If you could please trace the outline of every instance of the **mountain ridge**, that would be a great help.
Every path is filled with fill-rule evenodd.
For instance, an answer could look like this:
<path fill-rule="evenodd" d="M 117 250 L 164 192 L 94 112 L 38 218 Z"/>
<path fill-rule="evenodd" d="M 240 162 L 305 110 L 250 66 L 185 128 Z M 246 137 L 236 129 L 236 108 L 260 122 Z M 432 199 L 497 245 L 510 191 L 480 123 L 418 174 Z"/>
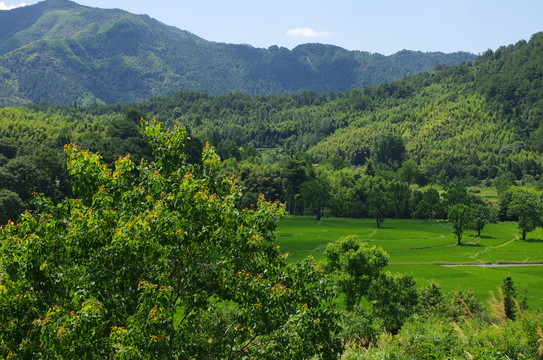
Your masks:
<path fill-rule="evenodd" d="M 97 103 L 109 103 L 139 101 L 153 96 L 170 95 L 180 90 L 193 90 L 215 94 L 242 92 L 250 95 L 290 93 L 310 90 L 322 93 L 332 91 L 343 92 L 355 88 L 379 84 L 433 69 L 438 64 L 452 65 L 475 59 L 475 55 L 463 52 L 447 54 L 438 52 L 428 53 L 404 50 L 389 56 L 361 51 L 350 51 L 334 45 L 314 44 L 302 44 L 291 50 L 276 46 L 263 49 L 245 45 L 220 43 L 205 40 L 189 32 L 162 23 L 146 15 L 135 15 L 120 9 L 107 10 L 80 5 L 68 0 L 47 0 L 37 4 L 0 13 L 0 58 L 0 107 L 44 101 L 48 103 L 90 105 Z"/>

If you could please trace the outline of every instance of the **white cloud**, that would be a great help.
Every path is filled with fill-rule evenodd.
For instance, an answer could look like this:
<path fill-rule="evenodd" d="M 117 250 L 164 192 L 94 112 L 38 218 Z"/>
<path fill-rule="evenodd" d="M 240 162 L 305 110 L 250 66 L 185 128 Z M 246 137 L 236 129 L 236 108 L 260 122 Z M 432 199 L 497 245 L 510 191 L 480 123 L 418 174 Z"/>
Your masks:
<path fill-rule="evenodd" d="M 323 37 L 327 37 L 332 35 L 331 33 L 324 31 L 316 31 L 310 28 L 307 27 L 303 28 L 294 28 L 286 31 L 288 37 L 302 37 L 306 38 Z"/>
<path fill-rule="evenodd" d="M 17 5 L 6 5 L 5 1 L 0 1 L 0 10 L 9 10 L 20 7 L 28 6 L 29 5 L 25 3 L 21 3 Z"/>

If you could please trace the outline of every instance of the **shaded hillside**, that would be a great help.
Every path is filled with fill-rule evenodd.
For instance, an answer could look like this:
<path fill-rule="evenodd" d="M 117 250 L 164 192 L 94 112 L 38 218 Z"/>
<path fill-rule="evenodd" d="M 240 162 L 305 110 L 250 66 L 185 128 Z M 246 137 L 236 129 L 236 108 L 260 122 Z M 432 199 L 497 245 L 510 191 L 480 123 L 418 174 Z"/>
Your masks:
<path fill-rule="evenodd" d="M 317 44 L 301 45 L 292 50 L 273 46 L 268 49 L 259 49 L 248 46 L 209 42 L 190 33 L 163 24 L 145 15 L 135 15 L 119 10 L 106 10 L 82 6 L 67 0 L 47 0 L 36 5 L 0 12 L 0 106 L 15 105 L 28 102 L 42 102 L 68 104 L 75 102 L 84 106 L 100 103 L 139 101 L 152 96 L 168 95 L 180 90 L 194 90 L 215 94 L 240 91 L 249 94 L 274 94 L 311 90 L 321 93 L 331 91 L 346 91 L 355 88 L 378 84 L 433 69 L 437 64 L 455 64 L 476 58 L 473 54 L 465 53 L 444 54 L 403 51 L 390 56 L 357 51 L 348 51 L 339 47 Z"/>

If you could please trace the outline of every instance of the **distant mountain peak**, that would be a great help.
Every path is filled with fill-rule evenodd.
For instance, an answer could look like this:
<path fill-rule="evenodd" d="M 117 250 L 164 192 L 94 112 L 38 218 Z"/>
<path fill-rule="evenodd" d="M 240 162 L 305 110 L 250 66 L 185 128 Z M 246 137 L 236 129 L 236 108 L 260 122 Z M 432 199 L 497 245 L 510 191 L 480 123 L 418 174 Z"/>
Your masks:
<path fill-rule="evenodd" d="M 71 103 L 75 101 L 83 105 L 102 102 L 135 101 L 158 95 L 168 95 L 180 90 L 194 90 L 215 94 L 231 92 L 243 92 L 249 94 L 274 94 L 311 90 L 321 93 L 331 91 L 343 91 L 394 80 L 423 71 L 432 71 L 437 64 L 453 65 L 476 57 L 472 54 L 450 54 L 413 52 L 396 54 L 390 57 L 359 51 L 350 51 L 334 45 L 314 44 L 299 45 L 292 50 L 276 47 L 261 49 L 250 46 L 210 42 L 188 32 L 164 24 L 145 15 L 135 15 L 118 9 L 110 10 L 83 6 L 69 0 L 45 0 L 34 5 L 0 13 L 0 105 L 15 105 L 25 102 Z"/>

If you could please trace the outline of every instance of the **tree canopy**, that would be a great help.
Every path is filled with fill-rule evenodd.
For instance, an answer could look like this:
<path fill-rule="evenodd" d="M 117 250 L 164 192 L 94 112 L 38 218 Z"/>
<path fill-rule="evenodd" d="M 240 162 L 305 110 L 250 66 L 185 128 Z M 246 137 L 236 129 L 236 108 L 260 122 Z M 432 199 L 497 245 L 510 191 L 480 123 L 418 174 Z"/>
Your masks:
<path fill-rule="evenodd" d="M 241 210 L 235 205 L 241 196 L 236 182 L 218 173 L 219 162 L 211 147 L 205 149 L 201 166 L 190 164 L 183 153 L 186 131 L 181 126 L 168 131 L 160 124 L 153 121 L 144 126 L 144 132 L 153 147 L 155 160 L 151 162 L 143 160 L 137 166 L 130 156 L 118 158 L 113 167 L 107 166 L 98 154 L 81 150 L 73 144 L 66 147 L 69 169 L 78 199 L 68 199 L 56 204 L 42 196 L 36 199 L 36 211 L 24 213 L 17 224 L 10 222 L 0 230 L 0 357 L 39 358 L 46 355 L 57 358 L 220 358 L 299 359 L 314 355 L 324 359 L 335 358 L 341 348 L 336 335 L 338 314 L 334 304 L 334 296 L 322 269 L 311 258 L 289 266 L 274 241 L 275 223 L 284 213 L 284 207 L 260 199 L 253 210 Z"/>

